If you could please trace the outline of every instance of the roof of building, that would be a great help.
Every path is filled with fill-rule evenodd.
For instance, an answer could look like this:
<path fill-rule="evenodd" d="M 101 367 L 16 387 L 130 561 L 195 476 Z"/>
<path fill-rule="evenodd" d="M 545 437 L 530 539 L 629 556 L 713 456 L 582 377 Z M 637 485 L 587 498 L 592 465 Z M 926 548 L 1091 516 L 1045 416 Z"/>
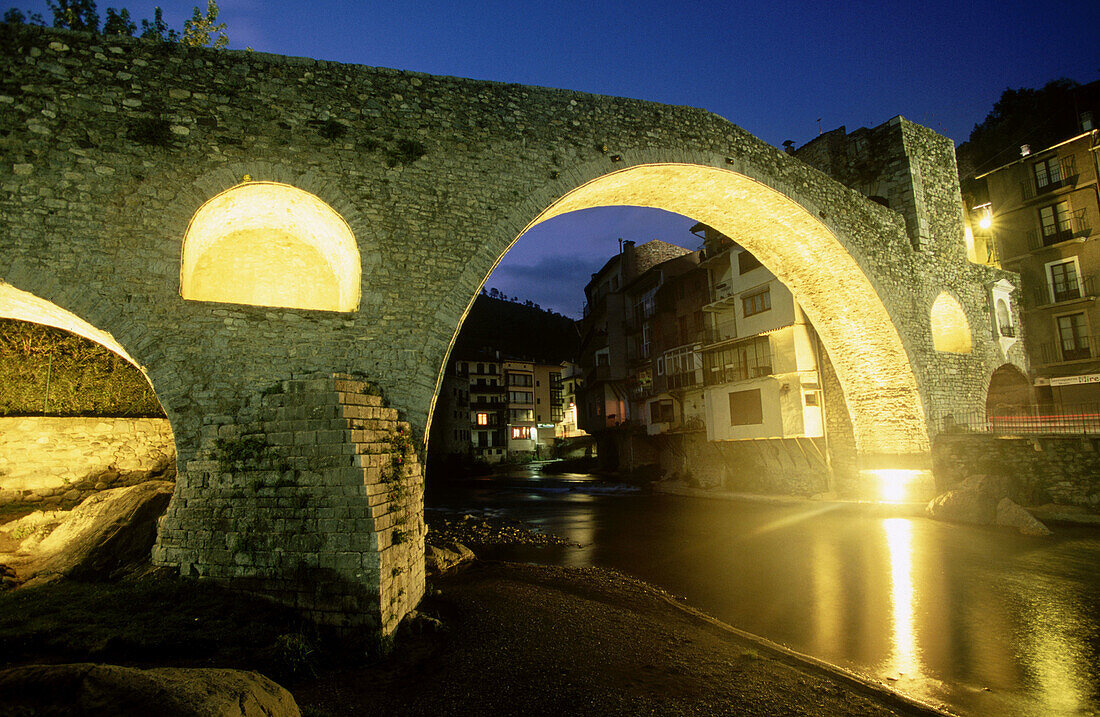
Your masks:
<path fill-rule="evenodd" d="M 655 239 L 634 248 L 636 271 L 639 275 L 650 269 L 668 260 L 692 253 L 691 250 L 660 240 Z"/>

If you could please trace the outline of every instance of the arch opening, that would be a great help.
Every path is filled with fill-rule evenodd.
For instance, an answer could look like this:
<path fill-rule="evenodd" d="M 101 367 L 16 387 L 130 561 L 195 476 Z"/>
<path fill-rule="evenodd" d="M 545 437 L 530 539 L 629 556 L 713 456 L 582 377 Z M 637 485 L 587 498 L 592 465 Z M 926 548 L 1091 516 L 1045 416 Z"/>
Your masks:
<path fill-rule="evenodd" d="M 792 292 L 829 352 L 847 403 L 857 449 L 867 455 L 926 455 L 929 439 L 921 399 L 906 349 L 881 298 L 857 262 L 830 229 L 793 199 L 750 177 L 728 170 L 696 164 L 640 164 L 598 177 L 565 194 L 540 213 L 501 254 L 501 258 L 531 227 L 566 213 L 602 206 L 631 206 L 666 210 L 696 220 L 726 235 L 749 251 Z"/>
<path fill-rule="evenodd" d="M 958 300 L 946 292 L 941 292 L 934 301 L 930 311 L 930 323 L 933 340 L 933 346 L 936 351 L 948 353 L 969 354 L 972 349 L 972 339 L 968 321 Z"/>
<path fill-rule="evenodd" d="M 986 399 L 986 419 L 1001 416 L 1026 415 L 1034 404 L 1031 384 L 1026 375 L 1017 367 L 1011 364 L 1004 364 L 996 369 L 991 376 Z"/>
<path fill-rule="evenodd" d="M 247 182 L 224 191 L 202 205 L 191 220 L 183 240 L 180 287 L 182 297 L 189 300 L 317 310 L 349 312 L 358 310 L 362 269 L 357 243 L 349 226 L 340 215 L 319 197 L 289 185 L 272 182 Z"/>
<path fill-rule="evenodd" d="M 52 302 L 0 281 L 0 318 L 6 321 L 5 355 L 0 380 L 4 385 L 0 421 L 0 462 L 6 467 L 0 476 L 0 506 L 14 504 L 14 515 L 48 506 L 70 508 L 93 493 L 155 479 L 172 480 L 176 473 L 176 442 L 174 432 L 145 368 L 111 334 Z M 72 334 L 41 330 L 45 326 Z"/>

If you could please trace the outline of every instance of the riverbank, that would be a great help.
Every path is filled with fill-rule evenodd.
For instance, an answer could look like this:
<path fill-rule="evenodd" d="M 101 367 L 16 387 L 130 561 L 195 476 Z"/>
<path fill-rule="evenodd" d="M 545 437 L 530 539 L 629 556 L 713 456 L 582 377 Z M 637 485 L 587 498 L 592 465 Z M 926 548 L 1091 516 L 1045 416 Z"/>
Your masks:
<path fill-rule="evenodd" d="M 896 715 L 937 713 L 822 665 L 775 650 L 681 604 L 663 591 L 613 571 L 494 563 L 479 563 L 440 579 L 420 610 L 441 620 L 444 633 L 403 634 L 394 655 L 379 664 L 329 673 L 292 689 L 299 704 L 329 715 L 476 715 L 481 714 L 736 715 Z"/>

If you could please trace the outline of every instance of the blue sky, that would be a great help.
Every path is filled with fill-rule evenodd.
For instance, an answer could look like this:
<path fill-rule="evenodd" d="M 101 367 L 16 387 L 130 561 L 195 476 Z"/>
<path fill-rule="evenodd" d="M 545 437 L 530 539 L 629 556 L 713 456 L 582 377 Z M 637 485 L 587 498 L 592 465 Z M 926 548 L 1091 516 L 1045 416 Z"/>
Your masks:
<path fill-rule="evenodd" d="M 221 19 L 228 23 L 231 47 L 433 73 L 562 88 L 701 107 L 721 115 L 775 146 L 789 139 L 800 145 L 824 130 L 878 125 L 898 113 L 962 142 L 1007 87 L 1035 87 L 1060 76 L 1087 82 L 1100 78 L 1100 1 L 1063 2 L 846 2 L 658 2 L 455 0 L 451 2 L 340 2 L 333 0 L 220 0 Z M 507 255 L 488 285 L 576 316 L 585 281 L 617 248 L 618 237 L 640 241 L 657 238 L 695 248 L 689 221 L 650 212 L 592 211 L 583 218 L 565 216 L 536 227 Z M 197 2 L 98 1 L 101 16 L 109 6 L 127 7 L 135 18 L 151 17 L 153 5 L 161 5 L 168 24 L 179 29 Z M 0 8 L 16 7 L 49 16 L 44 0 L 0 1 Z"/>

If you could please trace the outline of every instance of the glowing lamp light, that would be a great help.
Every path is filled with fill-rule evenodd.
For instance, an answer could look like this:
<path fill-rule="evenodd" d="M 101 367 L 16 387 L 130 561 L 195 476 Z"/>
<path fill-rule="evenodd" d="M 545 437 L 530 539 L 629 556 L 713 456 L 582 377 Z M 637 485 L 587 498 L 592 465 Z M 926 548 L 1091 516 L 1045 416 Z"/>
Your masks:
<path fill-rule="evenodd" d="M 988 230 L 991 226 L 992 223 L 991 218 L 988 214 L 984 214 L 979 220 L 979 227 L 984 230 Z"/>
<path fill-rule="evenodd" d="M 927 470 L 907 469 L 875 469 L 862 472 L 870 478 L 871 488 L 879 502 L 890 503 L 899 503 L 923 500 L 930 474 Z"/>

